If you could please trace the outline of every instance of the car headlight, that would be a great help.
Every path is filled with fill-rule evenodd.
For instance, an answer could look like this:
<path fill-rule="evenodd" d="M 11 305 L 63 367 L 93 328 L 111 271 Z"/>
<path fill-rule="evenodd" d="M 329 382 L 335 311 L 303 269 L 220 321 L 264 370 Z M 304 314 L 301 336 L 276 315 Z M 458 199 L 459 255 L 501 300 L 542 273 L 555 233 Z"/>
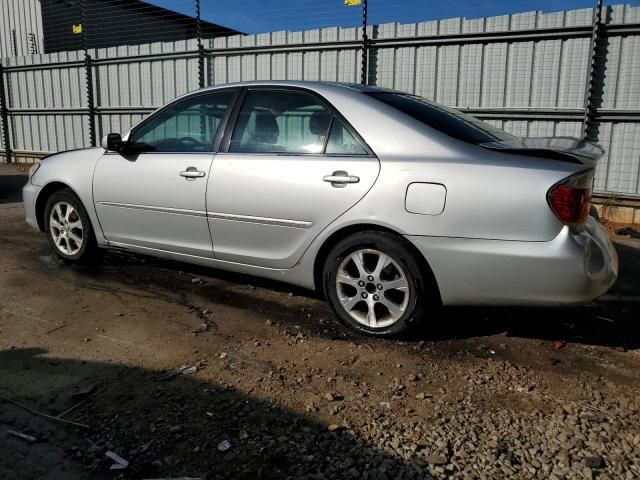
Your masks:
<path fill-rule="evenodd" d="M 39 161 L 37 161 L 30 167 L 29 172 L 29 176 L 30 180 L 31 178 L 36 172 L 40 167 L 40 165 L 41 165 Z"/>

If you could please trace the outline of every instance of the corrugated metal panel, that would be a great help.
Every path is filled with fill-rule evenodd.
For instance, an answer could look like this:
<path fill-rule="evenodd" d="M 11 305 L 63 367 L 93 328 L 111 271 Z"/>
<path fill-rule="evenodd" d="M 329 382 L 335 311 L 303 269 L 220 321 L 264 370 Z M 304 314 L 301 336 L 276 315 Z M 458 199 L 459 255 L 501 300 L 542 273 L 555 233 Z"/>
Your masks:
<path fill-rule="evenodd" d="M 617 72 L 618 78 L 616 84 L 617 88 L 615 96 L 615 108 L 620 109 L 640 109 L 640 36 L 621 37 L 620 56 Z"/>
<path fill-rule="evenodd" d="M 435 100 L 436 95 L 437 59 L 437 55 L 438 47 L 432 46 L 426 47 L 418 47 L 416 58 L 417 63 L 416 68 L 416 84 L 415 93 L 430 100 Z"/>
<path fill-rule="evenodd" d="M 81 108 L 85 106 L 84 91 L 84 69 L 80 66 L 62 68 L 19 71 L 7 71 L 6 83 L 9 90 L 9 108 L 45 108 L 50 109 L 73 108 Z M 81 52 L 63 52 L 52 54 L 10 58 L 6 67 L 36 65 L 50 63 L 80 61 L 82 57 Z"/>
<path fill-rule="evenodd" d="M 541 108 L 555 108 L 557 104 L 560 69 L 560 61 L 562 50 L 562 40 L 546 40 L 548 41 L 537 42 L 534 48 L 531 89 L 530 94 L 530 106 L 535 106 Z"/>
<path fill-rule="evenodd" d="M 0 57 L 25 56 L 43 52 L 42 22 L 40 0 L 0 0 Z"/>
<path fill-rule="evenodd" d="M 586 81 L 589 64 L 590 46 L 590 39 L 586 38 L 572 39 L 564 40 L 560 62 L 561 70 L 559 85 L 557 106 L 561 108 L 582 108 L 584 104 Z"/>
<path fill-rule="evenodd" d="M 496 43 L 486 45 L 484 51 L 482 79 L 485 87 L 482 91 L 481 104 L 482 107 L 501 107 L 505 106 L 506 80 L 506 61 L 509 47 L 509 43 Z"/>
<path fill-rule="evenodd" d="M 532 79 L 532 69 L 534 54 L 534 42 L 512 43 L 509 53 L 507 69 L 505 107 L 525 108 L 530 106 L 531 102 L 530 96 Z"/>
<path fill-rule="evenodd" d="M 639 174 L 640 144 L 640 123 L 613 123 L 611 127 L 610 141 L 608 146 L 608 158 L 605 181 L 600 180 L 603 191 L 625 194 L 638 194 L 640 185 Z"/>
<path fill-rule="evenodd" d="M 482 84 L 483 54 L 484 46 L 480 44 L 474 44 L 472 45 L 463 45 L 460 49 L 460 67 L 457 106 L 464 107 L 470 108 L 475 107 L 480 107 L 481 103 L 480 100 L 482 93 Z"/>
<path fill-rule="evenodd" d="M 27 115 L 17 114 L 11 116 L 12 136 L 12 148 L 15 150 L 45 152 L 53 152 L 85 147 L 87 144 L 88 132 L 87 119 L 85 115 L 72 115 L 66 114 L 34 115 Z"/>

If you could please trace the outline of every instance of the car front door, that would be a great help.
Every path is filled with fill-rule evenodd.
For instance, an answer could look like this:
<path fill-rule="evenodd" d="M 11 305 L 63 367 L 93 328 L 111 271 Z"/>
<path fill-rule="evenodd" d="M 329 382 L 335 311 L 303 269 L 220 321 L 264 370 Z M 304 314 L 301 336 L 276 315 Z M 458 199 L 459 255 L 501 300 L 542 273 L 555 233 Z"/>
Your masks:
<path fill-rule="evenodd" d="M 107 152 L 99 159 L 94 175 L 94 200 L 100 224 L 108 241 L 115 245 L 139 247 L 212 258 L 212 242 L 206 216 L 206 191 L 215 144 L 219 142 L 229 110 L 237 94 L 236 89 L 227 91 L 200 93 L 178 101 L 161 110 L 130 133 L 123 153 Z"/>
<path fill-rule="evenodd" d="M 272 268 L 289 268 L 295 265 L 315 237 L 334 220 L 358 202 L 372 186 L 378 176 L 379 162 L 345 120 L 319 97 L 303 90 L 264 88 L 247 89 L 233 125 L 229 125 L 221 151 L 214 159 L 207 194 L 207 211 L 214 244 L 214 254 L 217 259 Z"/>

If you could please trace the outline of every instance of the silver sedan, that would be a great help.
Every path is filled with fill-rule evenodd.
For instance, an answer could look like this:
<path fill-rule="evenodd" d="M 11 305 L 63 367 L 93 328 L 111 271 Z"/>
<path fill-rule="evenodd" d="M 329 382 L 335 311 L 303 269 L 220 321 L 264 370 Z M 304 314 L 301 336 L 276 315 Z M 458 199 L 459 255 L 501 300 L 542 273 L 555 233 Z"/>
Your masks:
<path fill-rule="evenodd" d="M 28 223 L 46 234 L 55 253 L 67 261 L 84 262 L 95 258 L 99 248 L 115 248 L 270 278 L 322 291 L 339 318 L 361 332 L 391 336 L 432 318 L 440 305 L 564 305 L 586 303 L 604 293 L 617 278 L 617 256 L 603 228 L 589 213 L 594 166 L 603 152 L 598 145 L 569 138 L 520 139 L 472 117 L 412 95 L 362 85 L 310 82 L 253 82 L 203 89 L 179 98 L 156 111 L 125 134 L 109 133 L 98 148 L 69 151 L 49 156 L 33 168 L 24 195 Z"/>

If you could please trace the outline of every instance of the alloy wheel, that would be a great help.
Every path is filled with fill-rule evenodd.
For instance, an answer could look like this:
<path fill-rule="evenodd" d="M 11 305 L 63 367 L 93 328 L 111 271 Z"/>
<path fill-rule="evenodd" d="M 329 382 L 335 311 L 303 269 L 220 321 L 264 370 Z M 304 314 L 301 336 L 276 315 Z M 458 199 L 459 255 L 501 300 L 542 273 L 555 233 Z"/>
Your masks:
<path fill-rule="evenodd" d="M 353 252 L 344 258 L 339 267 L 335 279 L 338 299 L 343 309 L 358 322 L 368 327 L 377 328 L 387 327 L 398 321 L 405 312 L 409 303 L 411 292 L 407 275 L 401 266 L 390 256 L 380 251 L 373 249 L 362 249 Z"/>
<path fill-rule="evenodd" d="M 64 254 L 70 256 L 76 255 L 82 248 L 84 237 L 84 229 L 78 210 L 68 202 L 60 201 L 55 204 L 51 210 L 49 221 L 49 226 L 52 238 L 57 248 Z"/>

